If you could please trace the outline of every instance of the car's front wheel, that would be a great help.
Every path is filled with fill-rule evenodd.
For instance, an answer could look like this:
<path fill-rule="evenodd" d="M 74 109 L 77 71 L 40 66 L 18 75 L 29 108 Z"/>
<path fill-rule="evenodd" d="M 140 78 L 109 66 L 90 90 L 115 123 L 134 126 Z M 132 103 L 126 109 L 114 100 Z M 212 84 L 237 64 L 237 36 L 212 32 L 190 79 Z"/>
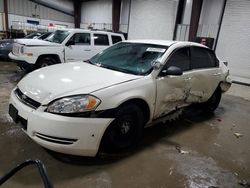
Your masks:
<path fill-rule="evenodd" d="M 135 144 L 141 139 L 144 125 L 143 124 L 143 113 L 141 109 L 137 105 L 131 104 L 127 104 L 127 105 L 120 107 L 117 112 L 115 116 L 115 119 L 111 124 L 105 134 L 104 139 L 104 144 L 105 150 L 121 150 L 130 147 Z"/>
<path fill-rule="evenodd" d="M 56 62 L 53 58 L 49 57 L 43 57 L 45 58 L 41 58 L 38 62 L 37 61 L 36 68 L 40 68 L 49 66 L 55 64 L 56 64 Z"/>

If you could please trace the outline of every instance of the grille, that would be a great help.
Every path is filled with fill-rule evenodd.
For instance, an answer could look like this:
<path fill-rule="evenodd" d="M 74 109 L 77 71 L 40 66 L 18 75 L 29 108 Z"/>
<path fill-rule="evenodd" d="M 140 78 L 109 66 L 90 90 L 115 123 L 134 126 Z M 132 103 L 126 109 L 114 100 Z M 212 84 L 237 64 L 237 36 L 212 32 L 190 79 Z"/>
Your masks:
<path fill-rule="evenodd" d="M 46 135 L 36 132 L 35 134 L 36 136 L 37 137 L 48 142 L 50 142 L 58 144 L 68 145 L 72 144 L 77 141 L 77 139 L 67 138 L 57 137 Z"/>
<path fill-rule="evenodd" d="M 37 109 L 41 104 L 38 102 L 30 98 L 24 94 L 23 94 L 19 88 L 17 88 L 14 92 L 17 97 L 21 102 L 34 109 Z"/>

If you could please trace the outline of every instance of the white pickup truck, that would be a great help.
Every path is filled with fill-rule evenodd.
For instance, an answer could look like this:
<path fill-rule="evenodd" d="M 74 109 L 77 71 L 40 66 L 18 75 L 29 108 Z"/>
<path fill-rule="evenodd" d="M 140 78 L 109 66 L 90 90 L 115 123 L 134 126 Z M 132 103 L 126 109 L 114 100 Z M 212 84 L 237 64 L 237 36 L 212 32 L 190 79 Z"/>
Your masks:
<path fill-rule="evenodd" d="M 14 43 L 12 51 L 9 54 L 10 59 L 16 62 L 18 66 L 25 70 L 30 71 L 42 67 L 48 66 L 54 64 L 61 63 L 70 62 L 89 59 L 96 54 L 100 52 L 110 46 L 118 42 L 125 40 L 124 35 L 116 33 L 101 31 L 95 31 L 79 29 L 60 29 L 51 34 L 49 37 L 44 40 L 26 39 L 19 39 Z"/>

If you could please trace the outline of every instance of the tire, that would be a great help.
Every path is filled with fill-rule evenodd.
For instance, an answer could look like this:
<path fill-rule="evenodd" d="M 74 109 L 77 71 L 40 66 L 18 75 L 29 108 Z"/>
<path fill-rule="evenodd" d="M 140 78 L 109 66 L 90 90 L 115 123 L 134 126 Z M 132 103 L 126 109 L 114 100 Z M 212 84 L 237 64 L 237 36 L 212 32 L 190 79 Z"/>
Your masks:
<path fill-rule="evenodd" d="M 57 63 L 56 62 L 53 58 L 47 57 L 43 57 L 45 58 L 42 58 L 37 62 L 36 67 L 37 69 L 40 68 L 46 67 Z"/>
<path fill-rule="evenodd" d="M 115 120 L 111 123 L 104 136 L 104 150 L 107 151 L 118 151 L 129 148 L 134 145 L 136 145 L 141 138 L 142 138 L 142 134 L 144 125 L 143 114 L 142 110 L 136 105 L 132 104 L 127 104 L 127 105 L 120 107 L 115 115 Z"/>
<path fill-rule="evenodd" d="M 220 87 L 218 87 L 213 94 L 208 100 L 207 102 L 203 103 L 202 104 L 204 111 L 208 113 L 213 113 L 214 111 L 218 106 L 220 102 L 221 98 L 221 96 L 222 92 Z"/>

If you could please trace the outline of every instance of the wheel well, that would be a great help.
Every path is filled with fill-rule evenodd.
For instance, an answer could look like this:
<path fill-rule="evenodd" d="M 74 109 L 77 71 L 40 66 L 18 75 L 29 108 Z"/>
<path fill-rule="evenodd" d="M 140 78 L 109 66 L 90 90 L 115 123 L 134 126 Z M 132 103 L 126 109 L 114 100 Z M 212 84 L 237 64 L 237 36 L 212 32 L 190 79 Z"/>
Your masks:
<path fill-rule="evenodd" d="M 133 99 L 131 99 L 127 101 L 126 101 L 121 104 L 116 108 L 115 109 L 117 110 L 122 107 L 129 104 L 133 104 L 136 105 L 142 110 L 144 119 L 144 123 L 146 124 L 150 117 L 150 110 L 149 106 L 145 100 L 137 98 Z M 105 139 L 107 135 L 108 131 L 109 131 L 111 126 L 109 125 L 104 132 L 101 140 L 99 146 L 99 150 L 98 152 L 103 150 L 103 149 L 105 146 Z"/>
<path fill-rule="evenodd" d="M 216 89 L 216 90 L 219 89 L 220 89 L 221 92 L 222 90 L 222 88 L 221 84 L 224 84 L 222 83 L 224 82 L 220 81 Z"/>
<path fill-rule="evenodd" d="M 61 63 L 61 61 L 58 55 L 56 54 L 43 54 L 45 55 L 40 55 L 37 60 L 36 63 L 38 63 L 41 59 L 46 58 L 50 58 L 55 60 L 56 64 L 59 63 Z"/>
<path fill-rule="evenodd" d="M 129 104 L 134 104 L 138 106 L 142 110 L 144 119 L 144 123 L 147 123 L 150 117 L 150 110 L 149 106 L 145 100 L 141 99 L 131 99 L 125 102 L 120 105 L 119 106 L 119 107 Z"/>

